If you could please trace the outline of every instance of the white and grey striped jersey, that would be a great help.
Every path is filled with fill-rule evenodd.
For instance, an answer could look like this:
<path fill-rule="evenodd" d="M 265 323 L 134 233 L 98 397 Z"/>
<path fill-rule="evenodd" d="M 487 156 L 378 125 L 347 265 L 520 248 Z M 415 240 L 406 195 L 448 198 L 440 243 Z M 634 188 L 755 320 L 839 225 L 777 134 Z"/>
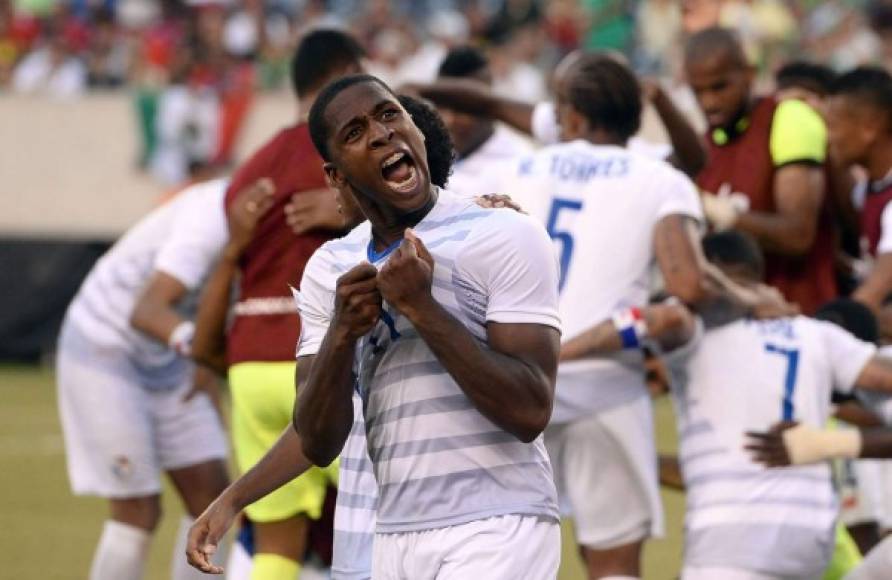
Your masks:
<path fill-rule="evenodd" d="M 357 376 L 356 390 L 363 404 L 368 449 L 378 486 L 377 532 L 405 532 L 449 526 L 503 514 L 534 515 L 557 520 L 558 514 L 550 465 L 541 436 L 529 444 L 519 441 L 484 417 L 473 405 L 405 317 L 387 304 L 378 325 L 358 343 L 355 371 Z M 557 305 L 557 264 L 544 229 L 528 217 L 511 210 L 485 209 L 442 189 L 435 207 L 414 229 L 435 259 L 432 296 L 479 340 L 486 343 L 486 323 L 533 323 L 559 328 Z M 366 222 L 344 238 L 326 243 L 310 259 L 302 279 L 299 302 L 303 324 L 298 355 L 316 354 L 334 308 L 334 294 L 338 277 L 364 260 L 381 267 L 390 252 L 376 253 L 371 245 L 371 228 Z"/>
<path fill-rule="evenodd" d="M 754 463 L 744 448 L 746 431 L 764 431 L 780 420 L 794 420 L 822 429 L 830 415 L 831 391 L 851 392 L 862 369 L 876 350 L 833 324 L 800 317 L 765 321 L 743 320 L 701 333 L 688 345 L 667 357 L 673 373 L 673 392 L 680 438 L 680 462 L 687 491 L 685 565 L 703 567 L 722 566 L 746 569 L 773 576 L 803 578 L 820 577 L 832 553 L 838 507 L 828 464 L 769 469 Z"/>

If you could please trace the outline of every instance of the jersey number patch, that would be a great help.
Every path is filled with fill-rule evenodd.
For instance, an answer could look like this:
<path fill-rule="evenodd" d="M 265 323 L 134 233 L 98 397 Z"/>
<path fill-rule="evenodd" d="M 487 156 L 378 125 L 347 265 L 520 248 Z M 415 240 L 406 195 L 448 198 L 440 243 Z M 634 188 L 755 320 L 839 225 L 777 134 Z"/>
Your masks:
<path fill-rule="evenodd" d="M 562 211 L 568 211 L 577 212 L 581 210 L 583 205 L 581 201 L 555 198 L 551 207 L 547 223 L 547 231 L 551 238 L 561 244 L 560 257 L 560 267 L 559 290 L 563 289 L 574 247 L 574 241 L 572 235 L 569 231 L 558 229 L 558 223 L 560 215 Z"/>
<path fill-rule="evenodd" d="M 765 348 L 767 352 L 783 356 L 787 359 L 787 367 L 785 376 L 783 400 L 782 401 L 782 421 L 792 421 L 794 413 L 793 398 L 797 376 L 798 369 L 799 353 L 798 349 L 788 349 L 772 344 L 766 344 Z"/>

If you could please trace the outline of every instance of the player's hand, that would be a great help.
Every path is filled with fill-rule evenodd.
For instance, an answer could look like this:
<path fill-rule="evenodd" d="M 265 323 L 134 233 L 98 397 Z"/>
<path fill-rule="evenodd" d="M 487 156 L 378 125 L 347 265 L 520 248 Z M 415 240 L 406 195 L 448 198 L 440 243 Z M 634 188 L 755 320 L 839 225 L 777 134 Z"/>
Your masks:
<path fill-rule="evenodd" d="M 745 432 L 749 439 L 744 448 L 751 454 L 753 460 L 768 467 L 779 467 L 788 466 L 792 463 L 789 452 L 784 441 L 783 432 L 797 425 L 797 423 L 788 421 L 775 424 L 766 432 Z"/>
<path fill-rule="evenodd" d="M 301 235 L 314 230 L 334 230 L 339 231 L 345 229 L 346 222 L 337 191 L 327 188 L 294 193 L 284 209 L 286 222 L 295 234 Z"/>
<path fill-rule="evenodd" d="M 192 388 L 184 395 L 182 401 L 186 403 L 199 394 L 203 394 L 207 395 L 216 410 L 222 421 L 223 420 L 222 401 L 220 390 L 220 384 L 217 375 L 210 369 L 197 363 L 193 377 Z"/>
<path fill-rule="evenodd" d="M 526 213 L 519 204 L 516 203 L 510 196 L 502 194 L 487 194 L 473 198 L 475 202 L 478 206 L 488 209 L 497 208 L 507 208 L 512 209 L 520 213 Z"/>
<path fill-rule="evenodd" d="M 425 307 L 432 299 L 431 291 L 434 263 L 433 258 L 422 242 L 411 229 L 407 229 L 402 242 L 378 273 L 377 280 L 382 297 L 412 321 L 415 314 Z"/>
<path fill-rule="evenodd" d="M 788 302 L 777 288 L 763 284 L 759 284 L 753 289 L 754 297 L 754 302 L 751 314 L 757 319 L 769 319 L 794 316 L 800 313 L 798 305 Z"/>
<path fill-rule="evenodd" d="M 207 574 L 222 574 L 225 569 L 212 563 L 211 559 L 219 544 L 233 524 L 239 512 L 229 502 L 225 494 L 217 498 L 196 520 L 190 528 L 187 538 L 186 557 L 190 565 Z"/>
<path fill-rule="evenodd" d="M 275 189 L 272 181 L 267 178 L 262 178 L 238 193 L 228 215 L 228 222 L 230 238 L 227 251 L 234 255 L 240 255 L 252 240 L 257 226 L 260 220 L 273 205 Z"/>
<path fill-rule="evenodd" d="M 663 96 L 663 92 L 662 87 L 658 79 L 645 77 L 640 79 L 639 82 L 641 89 L 642 95 L 647 102 L 654 102 L 659 97 Z"/>
<path fill-rule="evenodd" d="M 378 289 L 377 270 L 373 265 L 365 262 L 356 266 L 341 276 L 337 282 L 334 317 L 332 323 L 332 327 L 337 333 L 338 339 L 346 343 L 352 343 L 370 331 L 377 322 L 381 312 L 382 302 L 381 294 Z"/>

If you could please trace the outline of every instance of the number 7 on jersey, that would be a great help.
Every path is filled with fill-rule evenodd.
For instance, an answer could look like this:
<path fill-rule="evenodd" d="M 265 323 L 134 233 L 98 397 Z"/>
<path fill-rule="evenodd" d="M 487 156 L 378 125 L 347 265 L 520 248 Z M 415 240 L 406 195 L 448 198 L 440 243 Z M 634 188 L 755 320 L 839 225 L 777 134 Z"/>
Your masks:
<path fill-rule="evenodd" d="M 560 258 L 560 267 L 559 290 L 563 289 L 574 247 L 574 242 L 571 232 L 564 230 L 558 230 L 558 223 L 562 211 L 568 211 L 577 212 L 581 210 L 583 205 L 581 201 L 559 198 L 555 198 L 552 204 L 547 222 L 547 229 L 548 233 L 553 240 L 561 243 Z"/>

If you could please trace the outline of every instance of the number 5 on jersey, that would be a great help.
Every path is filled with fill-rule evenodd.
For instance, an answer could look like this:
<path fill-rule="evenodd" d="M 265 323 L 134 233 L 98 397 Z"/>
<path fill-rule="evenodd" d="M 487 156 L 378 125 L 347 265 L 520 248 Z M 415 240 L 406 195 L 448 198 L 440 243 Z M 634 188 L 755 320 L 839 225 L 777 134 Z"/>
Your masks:
<path fill-rule="evenodd" d="M 560 243 L 561 247 L 560 252 L 560 269 L 559 290 L 562 291 L 565 283 L 574 247 L 574 241 L 571 231 L 559 229 L 561 212 L 577 212 L 581 210 L 583 205 L 581 201 L 559 198 L 555 198 L 552 204 L 547 222 L 547 229 L 548 233 L 553 240 Z"/>

